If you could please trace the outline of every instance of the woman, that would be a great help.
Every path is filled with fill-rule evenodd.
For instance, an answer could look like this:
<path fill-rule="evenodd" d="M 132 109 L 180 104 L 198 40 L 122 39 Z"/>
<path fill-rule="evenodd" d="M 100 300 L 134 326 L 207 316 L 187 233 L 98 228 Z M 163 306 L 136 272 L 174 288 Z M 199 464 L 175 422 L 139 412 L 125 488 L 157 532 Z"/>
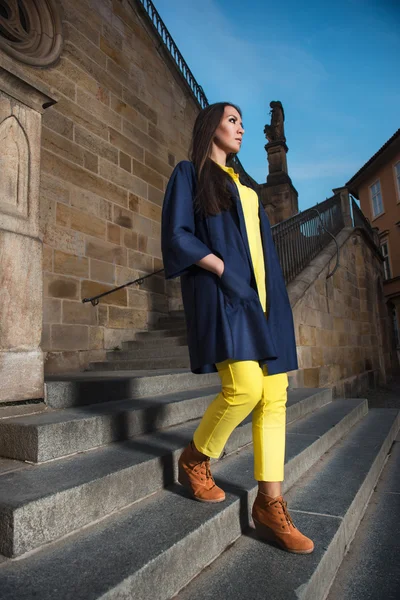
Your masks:
<path fill-rule="evenodd" d="M 287 388 L 288 384 L 287 371 L 298 369 L 292 314 L 284 280 L 273 242 L 268 219 L 255 191 L 243 185 L 234 170 L 226 166 L 227 159 L 240 151 L 244 131 L 239 108 L 229 103 L 216 103 L 202 110 L 196 120 L 192 136 L 191 161 L 182 161 L 175 168 L 168 183 L 162 211 L 162 249 L 166 279 L 180 276 L 192 372 L 199 374 L 218 371 L 223 388 L 207 409 L 190 443 L 179 458 L 179 482 L 187 488 L 195 499 L 204 502 L 222 502 L 226 494 L 215 483 L 210 470 L 210 457 L 218 458 L 234 428 L 252 412 L 255 478 L 259 489 L 252 512 L 257 533 L 265 539 L 276 542 L 286 550 L 297 553 L 313 552 L 313 542 L 297 530 L 289 514 L 281 494 L 284 466 Z"/>

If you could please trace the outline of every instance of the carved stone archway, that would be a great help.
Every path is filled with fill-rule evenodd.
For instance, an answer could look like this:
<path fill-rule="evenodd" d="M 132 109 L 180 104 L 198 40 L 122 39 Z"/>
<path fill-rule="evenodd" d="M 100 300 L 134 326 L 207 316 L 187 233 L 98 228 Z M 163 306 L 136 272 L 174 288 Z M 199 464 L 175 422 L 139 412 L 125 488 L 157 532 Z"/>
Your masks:
<path fill-rule="evenodd" d="M 58 5 L 56 0 L 0 0 L 0 49 L 15 59 L 31 66 L 42 67 L 51 65 L 59 58 L 62 48 L 62 24 Z"/>

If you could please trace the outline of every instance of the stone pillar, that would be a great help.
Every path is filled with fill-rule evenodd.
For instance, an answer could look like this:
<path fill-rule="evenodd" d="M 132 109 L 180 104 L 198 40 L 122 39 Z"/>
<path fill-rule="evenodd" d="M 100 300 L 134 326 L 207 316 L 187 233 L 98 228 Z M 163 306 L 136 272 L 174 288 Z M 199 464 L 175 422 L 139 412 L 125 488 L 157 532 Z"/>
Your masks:
<path fill-rule="evenodd" d="M 268 159 L 269 171 L 266 184 L 261 184 L 259 188 L 259 192 L 262 203 L 266 209 L 272 225 L 280 222 L 298 213 L 298 192 L 294 187 L 288 174 L 287 157 L 288 148 L 284 140 L 280 141 L 274 141 L 265 145 Z"/>
<path fill-rule="evenodd" d="M 351 201 L 348 188 L 346 187 L 340 187 L 332 190 L 335 195 L 340 193 L 342 211 L 344 222 L 344 227 L 353 227 L 353 222 L 351 214 L 351 210 L 350 203 Z"/>
<path fill-rule="evenodd" d="M 41 129 L 41 116 L 45 108 L 55 103 L 54 98 L 34 84 L 15 74 L 17 70 L 11 60 L 0 53 L 0 382 L 0 402 L 40 398 L 44 396 L 43 354 L 40 347 L 42 327 L 42 242 L 39 236 L 39 196 Z"/>

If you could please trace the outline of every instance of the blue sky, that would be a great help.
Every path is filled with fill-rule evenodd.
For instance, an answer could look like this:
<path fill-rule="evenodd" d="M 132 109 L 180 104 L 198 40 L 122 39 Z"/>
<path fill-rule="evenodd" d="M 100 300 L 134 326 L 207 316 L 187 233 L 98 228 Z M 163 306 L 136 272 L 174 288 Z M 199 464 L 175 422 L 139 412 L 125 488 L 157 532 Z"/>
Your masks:
<path fill-rule="evenodd" d="M 247 171 L 260 183 L 265 182 L 268 171 L 263 130 L 269 119 L 269 101 L 280 100 L 285 108 L 285 132 L 289 149 L 288 158 L 289 173 L 299 194 L 299 209 L 303 210 L 332 195 L 332 188 L 342 186 L 371 157 L 400 126 L 400 0 L 338 0 L 331 2 L 320 0 L 299 1 L 241 0 L 153 0 L 156 7 L 198 82 L 203 87 L 210 103 L 225 100 L 237 103 L 242 109 L 246 133 L 239 157 Z"/>

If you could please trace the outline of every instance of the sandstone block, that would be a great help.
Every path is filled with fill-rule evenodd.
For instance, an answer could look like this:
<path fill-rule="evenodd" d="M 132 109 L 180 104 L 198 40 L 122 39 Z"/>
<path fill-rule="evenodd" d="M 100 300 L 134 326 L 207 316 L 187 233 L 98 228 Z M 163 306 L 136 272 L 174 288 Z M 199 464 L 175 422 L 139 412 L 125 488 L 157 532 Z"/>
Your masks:
<path fill-rule="evenodd" d="M 68 182 L 74 182 L 75 185 L 91 192 L 108 200 L 123 206 L 127 206 L 127 192 L 111 182 L 101 178 L 72 163 L 61 158 L 43 149 L 42 154 L 42 167 L 43 171 Z"/>
<path fill-rule="evenodd" d="M 94 173 L 98 173 L 98 166 L 99 162 L 98 160 L 98 156 L 94 154 L 87 150 L 85 150 L 84 153 L 84 167 Z"/>
<path fill-rule="evenodd" d="M 133 230 L 140 234 L 146 235 L 146 236 L 150 237 L 152 233 L 153 227 L 153 221 L 143 216 L 133 212 L 133 221 L 132 226 Z"/>
<path fill-rule="evenodd" d="M 108 98 L 109 92 L 105 90 L 97 81 L 84 70 L 76 65 L 76 63 L 69 59 L 67 53 L 63 53 L 57 66 L 57 69 L 77 85 L 95 96 L 100 100 L 104 101 L 103 94 Z M 105 103 L 109 103 L 107 99 Z"/>
<path fill-rule="evenodd" d="M 62 115 L 56 111 L 50 108 L 43 114 L 42 119 L 42 124 L 49 129 L 54 131 L 62 136 L 71 140 L 73 139 L 73 121 Z"/>
<path fill-rule="evenodd" d="M 142 199 L 140 201 L 140 214 L 146 217 L 155 221 L 160 222 L 161 220 L 161 207 L 146 200 Z"/>
<path fill-rule="evenodd" d="M 126 247 L 130 249 L 137 250 L 138 248 L 138 235 L 136 232 L 130 231 L 125 231 L 123 237 L 123 242 Z"/>
<path fill-rule="evenodd" d="M 168 313 L 169 309 L 168 297 L 164 294 L 149 293 L 148 296 L 148 306 L 151 311 L 155 311 L 161 313 Z"/>
<path fill-rule="evenodd" d="M 141 252 L 146 253 L 153 254 L 150 250 L 150 248 L 148 252 L 148 244 L 149 238 L 141 234 L 138 234 L 138 244 L 137 249 Z"/>
<path fill-rule="evenodd" d="M 144 156 L 144 151 L 140 144 L 136 143 L 118 131 L 110 127 L 110 143 L 115 147 L 123 151 L 123 152 L 139 161 L 143 162 Z"/>
<path fill-rule="evenodd" d="M 146 292 L 133 287 L 128 287 L 128 306 L 133 308 L 137 310 L 147 310 L 150 304 L 152 305 L 149 299 L 151 295 Z"/>
<path fill-rule="evenodd" d="M 316 331 L 315 327 L 311 327 L 303 324 L 299 324 L 299 337 L 298 344 L 301 346 L 316 346 Z"/>
<path fill-rule="evenodd" d="M 65 372 L 80 371 L 79 353 L 75 351 L 71 352 L 47 352 L 45 362 L 44 369 L 46 374 L 53 374 Z"/>
<path fill-rule="evenodd" d="M 97 155 L 115 164 L 118 164 L 118 151 L 111 142 L 110 143 L 88 131 L 84 128 L 78 125 L 75 125 L 75 142 Z"/>
<path fill-rule="evenodd" d="M 156 239 L 157 240 L 161 240 L 161 223 L 153 221 L 152 224 L 152 233 L 151 237 Z"/>
<path fill-rule="evenodd" d="M 122 125 L 122 121 L 121 117 L 103 103 L 81 89 L 77 88 L 77 101 L 80 106 L 90 106 L 91 113 L 101 122 L 117 130 L 121 130 Z"/>
<path fill-rule="evenodd" d="M 104 327 L 89 327 L 89 349 L 94 350 L 104 349 Z"/>
<path fill-rule="evenodd" d="M 124 101 L 149 120 L 155 124 L 157 124 L 158 119 L 157 117 L 157 113 L 144 102 L 142 100 L 126 89 L 124 89 L 122 97 Z"/>
<path fill-rule="evenodd" d="M 94 215 L 102 219 L 110 221 L 112 220 L 112 208 L 113 204 L 95 194 L 74 186 L 71 186 L 71 205 L 79 210 L 89 214 Z"/>
<path fill-rule="evenodd" d="M 134 221 L 137 217 L 132 212 L 126 209 L 122 208 L 118 206 L 114 206 L 113 215 L 113 222 L 120 226 L 128 229 L 132 229 Z"/>
<path fill-rule="evenodd" d="M 137 310 L 130 308 L 120 308 L 113 306 L 109 306 L 109 327 L 118 329 L 123 328 L 145 329 L 147 326 L 147 310 Z"/>
<path fill-rule="evenodd" d="M 51 225 L 45 229 L 43 242 L 51 247 L 55 247 L 65 252 L 77 255 L 83 255 L 85 252 L 85 237 L 82 233 L 71 231 L 59 226 Z"/>
<path fill-rule="evenodd" d="M 146 149 L 145 154 L 145 163 L 150 167 L 163 175 L 168 179 L 171 174 L 173 169 L 170 164 L 165 162 L 148 151 Z M 154 187 L 159 187 L 158 185 Z"/>
<path fill-rule="evenodd" d="M 112 223 L 107 223 L 107 240 L 112 243 L 120 245 L 121 241 L 121 229 L 119 226 Z"/>
<path fill-rule="evenodd" d="M 63 101 L 54 106 L 54 111 L 55 110 L 71 120 L 76 124 L 80 125 L 103 139 L 107 139 L 108 137 L 107 129 L 101 121 L 95 117 L 81 106 L 71 101 L 72 100 L 63 99 Z"/>
<path fill-rule="evenodd" d="M 96 312 L 94 308 L 90 303 L 84 304 L 80 302 L 76 302 L 65 300 L 64 299 L 62 312 L 63 324 L 72 324 L 95 325 L 97 324 L 97 316 Z"/>
<path fill-rule="evenodd" d="M 83 20 L 77 21 L 76 12 L 72 20 L 71 18 L 71 22 L 65 22 L 65 36 L 68 43 L 73 45 L 85 53 L 100 66 L 105 70 L 106 64 L 106 57 L 103 51 L 99 47 L 99 32 L 92 29 L 89 24 L 91 21 L 84 23 Z M 82 32 L 75 27 L 75 23 L 79 27 L 85 29 L 85 33 Z M 90 35 L 86 35 L 87 32 Z"/>
<path fill-rule="evenodd" d="M 141 287 L 141 289 L 160 294 L 165 294 L 165 277 L 157 275 L 153 275 L 145 280 Z"/>
<path fill-rule="evenodd" d="M 161 190 L 164 190 L 164 182 L 163 177 L 158 173 L 160 172 L 153 169 L 134 159 L 132 159 L 132 170 L 133 174 L 146 182 L 151 185 Z M 138 194 L 143 195 L 144 194 Z"/>
<path fill-rule="evenodd" d="M 96 217 L 62 204 L 57 205 L 57 215 L 56 220 L 57 224 L 73 229 L 92 236 L 104 239 L 106 235 L 106 225 L 105 221 Z"/>
<path fill-rule="evenodd" d="M 52 350 L 87 350 L 89 341 L 88 331 L 88 327 L 84 325 L 60 325 L 56 324 L 52 325 L 51 338 Z"/>
<path fill-rule="evenodd" d="M 150 185 L 148 187 L 148 199 L 152 202 L 162 207 L 163 202 L 164 198 L 164 192 Z"/>
<path fill-rule="evenodd" d="M 165 146 L 161 145 L 152 138 L 135 126 L 125 119 L 123 119 L 122 130 L 124 135 L 141 147 L 146 149 L 150 151 L 153 155 L 157 156 L 167 162 L 167 158 L 168 152 Z"/>
<path fill-rule="evenodd" d="M 67 5 L 64 9 L 65 18 L 81 33 L 85 36 L 94 44 L 98 46 L 99 42 L 99 32 L 101 29 L 102 21 L 97 11 L 94 11 L 83 2 L 75 3 L 67 3 Z"/>
<path fill-rule="evenodd" d="M 318 388 L 319 386 L 319 378 L 320 368 L 316 367 L 312 368 L 309 368 L 303 369 L 304 385 L 306 387 L 314 387 Z"/>
<path fill-rule="evenodd" d="M 311 365 L 309 366 L 316 367 L 320 367 L 324 365 L 324 357 L 323 348 L 315 346 L 311 348 Z"/>
<path fill-rule="evenodd" d="M 147 253 L 151 254 L 151 255 L 160 259 L 162 259 L 161 244 L 161 243 L 160 239 L 148 238 L 147 241 Z"/>
<path fill-rule="evenodd" d="M 84 257 L 65 253 L 59 250 L 54 250 L 54 272 L 59 273 L 65 275 L 72 275 L 78 277 L 88 277 L 88 259 Z"/>
<path fill-rule="evenodd" d="M 110 290 L 115 286 L 107 285 L 102 283 L 98 283 L 93 281 L 83 280 L 82 285 L 81 291 L 82 299 L 87 298 L 95 296 Z M 100 303 L 104 304 L 120 306 L 127 306 L 127 292 L 126 287 L 102 298 Z"/>
<path fill-rule="evenodd" d="M 70 188 L 69 183 L 50 176 L 49 174 L 42 172 L 40 180 L 40 194 L 42 198 L 44 197 L 53 201 L 61 202 L 69 205 L 70 199 Z"/>
<path fill-rule="evenodd" d="M 147 132 L 147 127 L 148 119 L 135 109 L 135 108 L 114 95 L 111 95 L 111 108 L 129 122 L 140 129 L 144 132 Z"/>
<path fill-rule="evenodd" d="M 98 240 L 88 240 L 86 248 L 86 255 L 91 258 L 95 258 L 106 262 L 118 264 L 124 266 L 127 264 L 127 250 L 119 246 L 113 245 L 107 242 Z"/>
<path fill-rule="evenodd" d="M 101 176 L 113 184 L 122 187 L 143 197 L 147 197 L 147 183 L 144 181 L 107 161 L 100 157 L 99 164 L 99 171 Z M 119 202 L 117 203 L 127 207 L 127 193 L 125 191 L 124 202 Z M 136 172 L 134 168 L 132 172 Z M 108 185 L 112 185 L 109 182 Z"/>
<path fill-rule="evenodd" d="M 129 202 L 128 206 L 130 211 L 136 212 L 138 213 L 140 209 L 140 200 L 141 200 L 137 195 L 130 193 L 129 194 Z"/>
<path fill-rule="evenodd" d="M 49 298 L 43 298 L 43 323 L 47 324 L 54 323 L 61 323 L 61 300 L 57 299 Z"/>
<path fill-rule="evenodd" d="M 132 169 L 132 162 L 131 157 L 124 153 L 125 152 L 120 151 L 119 154 L 119 166 L 124 169 L 130 173 L 131 173 Z"/>
<path fill-rule="evenodd" d="M 59 275 L 50 274 L 44 273 L 44 296 L 47 297 L 60 298 L 79 299 L 79 280 L 72 278 Z"/>
<path fill-rule="evenodd" d="M 101 305 L 101 304 L 97 306 L 98 324 L 100 326 L 107 326 L 108 324 L 108 306 L 106 305 Z"/>
<path fill-rule="evenodd" d="M 90 279 L 92 280 L 114 284 L 115 282 L 115 265 L 111 263 L 106 262 L 97 260 L 92 258 L 90 261 Z"/>
<path fill-rule="evenodd" d="M 309 368 L 313 366 L 312 362 L 311 347 L 305 346 L 298 346 L 297 348 L 297 352 L 299 368 Z"/>
<path fill-rule="evenodd" d="M 42 131 L 42 146 L 48 150 L 68 160 L 80 165 L 83 165 L 84 157 L 83 149 L 79 145 L 57 133 L 43 126 Z"/>

